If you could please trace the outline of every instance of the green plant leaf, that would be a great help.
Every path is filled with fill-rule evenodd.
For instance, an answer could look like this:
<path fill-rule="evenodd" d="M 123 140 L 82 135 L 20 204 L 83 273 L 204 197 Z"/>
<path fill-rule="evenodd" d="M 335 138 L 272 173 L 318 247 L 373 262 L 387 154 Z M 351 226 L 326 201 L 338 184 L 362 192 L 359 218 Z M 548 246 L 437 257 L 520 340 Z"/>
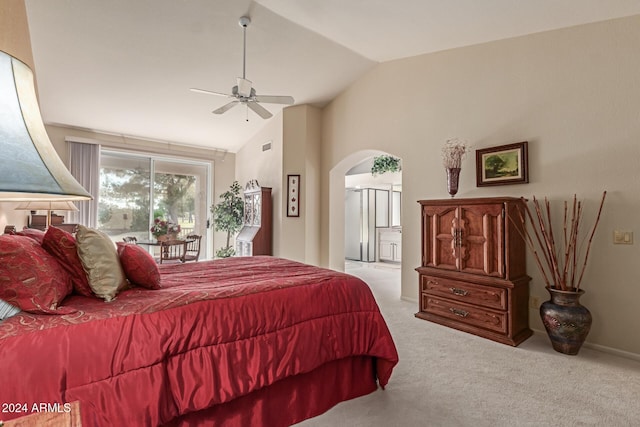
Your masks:
<path fill-rule="evenodd" d="M 401 170 L 400 159 L 395 157 L 386 155 L 382 155 L 374 158 L 373 166 L 372 167 L 371 172 L 374 176 L 388 172 L 398 172 Z"/>
<path fill-rule="evenodd" d="M 231 256 L 235 253 L 234 249 L 230 246 L 231 235 L 239 231 L 243 225 L 244 205 L 243 199 L 240 195 L 241 188 L 238 182 L 234 181 L 229 190 L 221 194 L 219 203 L 211 206 L 210 210 L 213 215 L 213 226 L 216 231 L 227 231 L 226 246 L 220 249 L 216 252 L 216 256 L 223 257 L 227 257 Z M 219 253 L 226 254 L 226 256 L 219 255 Z"/>

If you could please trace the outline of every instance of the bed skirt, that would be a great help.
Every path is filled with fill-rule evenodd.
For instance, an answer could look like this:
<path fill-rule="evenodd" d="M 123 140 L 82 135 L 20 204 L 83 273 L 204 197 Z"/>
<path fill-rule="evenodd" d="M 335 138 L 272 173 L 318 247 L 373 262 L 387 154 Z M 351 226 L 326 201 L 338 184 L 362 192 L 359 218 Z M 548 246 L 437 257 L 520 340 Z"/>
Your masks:
<path fill-rule="evenodd" d="M 325 364 L 311 372 L 286 378 L 269 386 L 227 403 L 186 415 L 165 425 L 175 427 L 200 426 L 233 427 L 249 426 L 254 427 L 286 427 L 323 413 L 340 402 L 368 394 L 377 390 L 374 362 L 371 357 L 350 357 Z"/>

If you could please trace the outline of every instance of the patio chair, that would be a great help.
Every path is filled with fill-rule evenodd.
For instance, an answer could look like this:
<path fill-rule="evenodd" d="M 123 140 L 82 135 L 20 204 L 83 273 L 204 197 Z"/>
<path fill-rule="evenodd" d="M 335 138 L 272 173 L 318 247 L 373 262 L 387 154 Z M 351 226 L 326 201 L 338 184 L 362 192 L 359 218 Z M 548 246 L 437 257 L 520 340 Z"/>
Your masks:
<path fill-rule="evenodd" d="M 202 237 L 201 235 L 191 234 L 185 237 L 187 242 L 185 251 L 184 262 L 193 261 L 197 262 L 199 258 L 200 250 L 200 245 Z"/>
<path fill-rule="evenodd" d="M 175 262 L 182 263 L 186 260 L 184 258 L 186 250 L 187 244 L 185 240 L 168 240 L 166 241 L 162 241 L 160 247 L 160 258 L 159 260 L 160 264 Z"/>

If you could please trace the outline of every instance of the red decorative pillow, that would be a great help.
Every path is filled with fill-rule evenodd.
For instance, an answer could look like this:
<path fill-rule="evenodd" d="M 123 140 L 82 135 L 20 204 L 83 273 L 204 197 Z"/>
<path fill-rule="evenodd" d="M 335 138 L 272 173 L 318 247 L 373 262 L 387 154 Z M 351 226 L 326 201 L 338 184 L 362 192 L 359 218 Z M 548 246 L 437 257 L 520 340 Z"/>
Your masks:
<path fill-rule="evenodd" d="M 15 233 L 15 234 L 29 237 L 35 240 L 40 244 L 42 243 L 45 233 L 44 231 L 38 229 L 30 228 L 26 228 L 26 227 L 21 231 L 19 231 Z"/>
<path fill-rule="evenodd" d="M 118 242 L 117 246 L 121 264 L 129 281 L 137 285 L 150 289 L 160 289 L 160 275 L 158 267 L 152 256 L 143 248 L 134 244 L 127 244 Z"/>
<path fill-rule="evenodd" d="M 71 279 L 74 290 L 78 293 L 85 296 L 92 296 L 94 295 L 88 281 L 87 276 L 83 268 L 82 263 L 77 253 L 76 240 L 71 234 L 57 227 L 49 227 L 44 236 L 42 247 L 57 259 L 62 267 L 70 274 Z"/>
<path fill-rule="evenodd" d="M 34 239 L 18 235 L 1 235 L 0 240 L 0 299 L 25 311 L 33 313 L 60 314 L 69 314 L 75 312 L 75 309 L 58 306 L 61 302 L 72 290 L 71 280 L 68 274 L 58 263 L 55 258 L 45 251 Z"/>

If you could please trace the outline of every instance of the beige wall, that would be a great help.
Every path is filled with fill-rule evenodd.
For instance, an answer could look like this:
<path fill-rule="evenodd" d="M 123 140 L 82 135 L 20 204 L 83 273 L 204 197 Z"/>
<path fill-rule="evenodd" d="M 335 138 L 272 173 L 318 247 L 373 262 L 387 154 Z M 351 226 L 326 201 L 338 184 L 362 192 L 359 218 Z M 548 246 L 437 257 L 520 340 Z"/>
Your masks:
<path fill-rule="evenodd" d="M 283 193 L 287 192 L 287 174 L 300 175 L 300 217 L 287 217 L 287 197 L 285 193 L 280 209 L 284 212 L 282 240 L 280 256 L 316 265 L 319 263 L 319 205 L 320 195 L 319 191 L 321 110 L 308 105 L 301 105 L 284 109 L 283 152 L 283 166 L 282 183 Z"/>
<path fill-rule="evenodd" d="M 319 205 L 320 195 L 319 191 L 321 124 L 322 111 L 306 104 L 287 108 L 266 123 L 263 129 L 243 146 L 236 156 L 236 177 L 243 187 L 250 179 L 257 179 L 261 186 L 272 187 L 273 219 L 273 254 L 277 256 L 313 264 L 319 264 Z M 297 174 L 301 176 L 300 201 L 300 217 L 286 217 L 287 174 Z M 262 151 L 262 145 L 271 141 L 272 149 L 268 151 Z"/>
<path fill-rule="evenodd" d="M 640 271 L 640 242 L 630 246 L 612 245 L 613 229 L 634 230 L 640 205 L 640 57 L 640 16 L 636 16 L 457 49 L 380 64 L 327 106 L 323 114 L 321 247 L 323 263 L 338 267 L 343 258 L 343 226 L 332 218 L 344 211 L 340 174 L 369 154 L 364 150 L 381 150 L 403 158 L 403 239 L 402 298 L 417 302 L 417 275 L 414 269 L 420 262 L 420 214 L 416 200 L 448 197 L 440 154 L 442 143 L 451 136 L 467 138 L 480 148 L 529 140 L 530 184 L 476 188 L 474 155 L 464 161 L 458 198 L 502 195 L 509 196 L 549 196 L 554 202 L 577 193 L 594 209 L 603 190 L 609 191 L 600 226 L 594 241 L 583 287 L 587 291 L 582 301 L 593 313 L 594 321 L 588 343 L 640 355 L 640 337 L 635 331 Z M 544 301 L 548 297 L 534 263 L 529 259 L 529 272 L 532 277 L 531 293 Z M 536 311 L 530 313 L 532 328 L 543 330 Z"/>
<path fill-rule="evenodd" d="M 281 252 L 282 209 L 278 208 L 282 205 L 282 188 L 283 162 L 282 158 L 283 148 L 283 114 L 279 113 L 267 122 L 264 127 L 241 148 L 236 154 L 236 179 L 243 188 L 249 180 L 257 179 L 261 187 L 272 187 L 273 223 L 273 254 L 279 256 Z M 270 142 L 272 150 L 262 151 L 263 145 Z M 263 120 L 256 117 L 252 120 Z"/>
<path fill-rule="evenodd" d="M 303 187 L 302 201 L 304 205 L 305 215 L 305 257 L 304 262 L 316 265 L 320 265 L 320 230 L 321 196 L 320 190 L 321 180 L 321 148 L 322 140 L 321 136 L 322 122 L 322 111 L 312 107 L 307 107 L 306 112 L 307 132 L 305 141 L 305 163 Z M 296 144 L 295 140 L 290 143 Z"/>
<path fill-rule="evenodd" d="M 2 0 L 2 4 L 0 8 L 0 50 L 1 50 L 19 59 L 29 66 L 35 73 L 34 64 L 31 47 L 30 37 L 25 4 L 23 0 Z"/>

